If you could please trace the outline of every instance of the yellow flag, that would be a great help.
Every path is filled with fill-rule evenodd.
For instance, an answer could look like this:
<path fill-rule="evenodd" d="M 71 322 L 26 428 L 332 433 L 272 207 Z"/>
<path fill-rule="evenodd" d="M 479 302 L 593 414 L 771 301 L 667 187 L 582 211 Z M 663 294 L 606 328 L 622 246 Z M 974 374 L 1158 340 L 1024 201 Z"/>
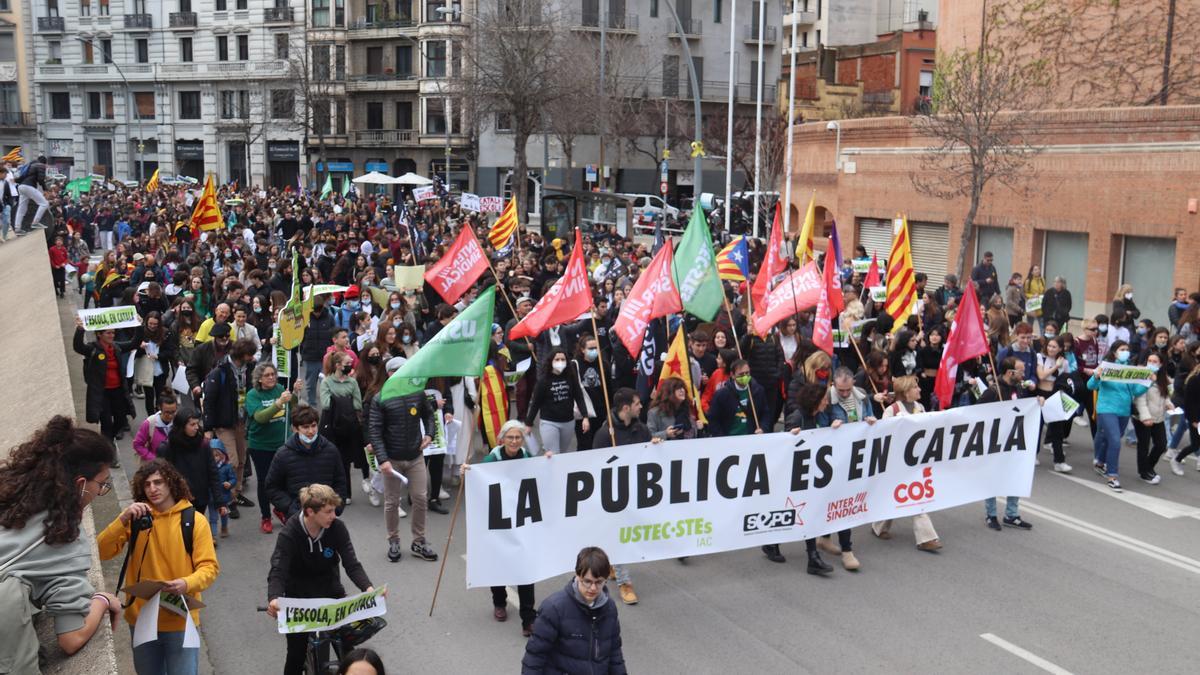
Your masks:
<path fill-rule="evenodd" d="M 796 255 L 800 267 L 803 267 L 806 262 L 814 260 L 815 200 L 815 193 L 809 203 L 804 221 L 797 244 Z"/>
<path fill-rule="evenodd" d="M 156 191 L 159 187 L 159 169 L 156 168 L 154 172 L 146 184 L 146 191 Z"/>
<path fill-rule="evenodd" d="M 690 365 L 686 349 L 686 339 L 683 325 L 681 324 L 670 346 L 660 374 L 659 382 L 669 377 L 675 377 L 682 380 L 697 412 L 697 418 L 700 423 L 708 424 L 700 400 L 700 393 L 692 382 Z"/>

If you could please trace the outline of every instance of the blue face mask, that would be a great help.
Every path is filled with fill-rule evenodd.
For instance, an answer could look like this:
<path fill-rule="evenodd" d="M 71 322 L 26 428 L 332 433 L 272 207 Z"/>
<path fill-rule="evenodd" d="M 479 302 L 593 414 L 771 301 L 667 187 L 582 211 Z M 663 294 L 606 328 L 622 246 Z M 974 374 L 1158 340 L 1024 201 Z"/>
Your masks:
<path fill-rule="evenodd" d="M 313 444 L 317 438 L 317 435 L 309 436 L 298 432 L 298 436 L 302 443 L 307 446 Z"/>
<path fill-rule="evenodd" d="M 1131 353 L 1127 350 L 1122 349 L 1117 351 L 1116 355 L 1117 361 L 1123 363 L 1128 361 Z"/>
<path fill-rule="evenodd" d="M 356 301 L 347 301 L 345 304 L 346 308 L 354 311 L 358 310 L 361 306 L 360 302 Z"/>

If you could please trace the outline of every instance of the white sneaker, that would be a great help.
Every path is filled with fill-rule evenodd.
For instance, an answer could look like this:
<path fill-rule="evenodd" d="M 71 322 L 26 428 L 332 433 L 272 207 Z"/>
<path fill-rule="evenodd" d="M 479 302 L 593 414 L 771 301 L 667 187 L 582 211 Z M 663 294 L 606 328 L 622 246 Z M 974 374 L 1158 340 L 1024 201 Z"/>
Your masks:
<path fill-rule="evenodd" d="M 1082 427 L 1088 427 L 1088 421 L 1084 417 L 1080 416 L 1076 416 L 1074 420 L 1074 425 Z"/>
<path fill-rule="evenodd" d="M 381 504 L 381 498 L 378 492 L 372 490 L 368 493 L 368 497 L 370 504 L 374 507 L 379 507 Z"/>
<path fill-rule="evenodd" d="M 1168 460 L 1174 460 L 1178 454 L 1179 451 L 1178 448 L 1168 447 L 1165 453 L 1164 457 Z"/>
<path fill-rule="evenodd" d="M 1072 466 L 1064 462 L 1063 462 L 1053 464 L 1053 471 L 1060 473 L 1069 473 L 1073 470 Z"/>
<path fill-rule="evenodd" d="M 1035 466 L 1040 466 L 1040 458 L 1035 457 Z"/>
<path fill-rule="evenodd" d="M 1196 471 L 1200 471 L 1200 455 L 1196 455 L 1195 460 L 1197 465 L 1196 469 L 1198 470 Z"/>
<path fill-rule="evenodd" d="M 446 500 L 450 499 L 450 496 L 444 488 L 439 490 L 439 500 Z"/>
<path fill-rule="evenodd" d="M 1177 476 L 1184 476 L 1184 468 L 1182 463 L 1174 459 L 1171 459 L 1170 462 L 1171 471 Z"/>
<path fill-rule="evenodd" d="M 407 513 L 401 506 L 397 506 L 397 508 L 398 514 L 400 518 L 406 518 L 408 514 Z"/>
<path fill-rule="evenodd" d="M 369 497 L 373 491 L 371 487 L 371 483 L 369 479 L 363 478 L 361 484 L 361 486 L 364 493 Z"/>
<path fill-rule="evenodd" d="M 1151 479 L 1140 478 L 1145 482 L 1151 485 L 1157 485 L 1161 483 L 1161 476 L 1156 474 Z"/>
<path fill-rule="evenodd" d="M 1051 443 L 1047 442 L 1042 444 L 1042 449 L 1047 451 L 1051 451 L 1052 449 Z"/>

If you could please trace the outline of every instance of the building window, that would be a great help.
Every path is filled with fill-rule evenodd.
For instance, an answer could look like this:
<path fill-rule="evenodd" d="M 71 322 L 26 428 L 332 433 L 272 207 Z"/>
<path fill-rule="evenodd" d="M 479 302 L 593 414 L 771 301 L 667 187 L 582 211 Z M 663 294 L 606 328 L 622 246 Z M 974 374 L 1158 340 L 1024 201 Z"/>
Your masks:
<path fill-rule="evenodd" d="M 21 111 L 20 101 L 19 103 L 17 84 L 9 82 L 0 84 L 0 114 L 6 117 L 10 117 Z"/>
<path fill-rule="evenodd" d="M 89 17 L 91 14 L 91 0 L 80 0 L 80 17 Z"/>
<path fill-rule="evenodd" d="M 62 64 L 61 40 L 53 40 L 47 42 L 48 50 L 48 58 L 47 63 L 52 64 Z"/>
<path fill-rule="evenodd" d="M 413 127 L 413 103 L 410 101 L 398 101 L 395 106 L 396 114 L 396 119 L 395 128 L 401 130 L 411 130 Z"/>
<path fill-rule="evenodd" d="M 425 43 L 425 53 L 427 57 L 425 77 L 444 77 L 446 74 L 446 42 L 439 40 L 433 40 Z"/>
<path fill-rule="evenodd" d="M 179 115 L 179 119 L 192 120 L 197 120 L 201 118 L 201 93 L 198 91 L 181 91 L 179 94 L 179 102 L 180 106 Z"/>
<path fill-rule="evenodd" d="M 662 88 L 664 97 L 677 97 L 679 93 L 679 55 L 667 54 L 663 56 L 662 77 L 663 75 Z"/>
<path fill-rule="evenodd" d="M 331 131 L 330 119 L 331 115 L 330 101 L 326 99 L 318 99 L 313 102 L 312 109 L 312 126 L 315 134 L 319 136 L 329 135 Z"/>
<path fill-rule="evenodd" d="M 136 113 L 136 119 L 143 120 L 153 120 L 155 117 L 155 94 L 152 92 L 135 92 L 134 97 Z"/>
<path fill-rule="evenodd" d="M 330 27 L 329 0 L 312 0 L 311 8 L 312 25 L 315 27 Z"/>
<path fill-rule="evenodd" d="M 241 10 L 246 10 L 248 7 L 248 0 L 237 0 L 236 5 L 236 9 Z"/>
<path fill-rule="evenodd" d="M 249 35 L 238 35 L 237 38 L 238 60 L 243 61 L 248 61 L 250 57 L 249 52 Z"/>
<path fill-rule="evenodd" d="M 722 23 L 722 0 L 714 0 L 713 5 L 713 23 Z"/>
<path fill-rule="evenodd" d="M 294 114 L 294 104 L 295 96 L 293 90 L 289 89 L 271 90 L 271 115 L 272 119 L 283 120 L 291 119 Z"/>
<path fill-rule="evenodd" d="M 366 75 L 383 75 L 383 46 L 376 46 L 366 48 Z"/>
<path fill-rule="evenodd" d="M 148 44 L 148 39 L 141 38 L 135 40 L 136 62 L 139 63 L 149 63 Z"/>
<path fill-rule="evenodd" d="M 426 109 L 426 134 L 444 134 L 446 130 L 445 101 L 439 97 L 435 99 L 428 99 L 425 101 Z"/>
<path fill-rule="evenodd" d="M 335 48 L 335 54 L 334 75 L 335 79 L 340 81 L 345 79 L 345 67 L 346 63 L 345 58 L 345 46 L 341 45 L 337 45 Z"/>
<path fill-rule="evenodd" d="M 6 12 L 11 10 L 9 0 L 0 0 L 0 11 Z"/>
<path fill-rule="evenodd" d="M 335 10 L 335 27 L 345 27 L 345 0 L 334 0 Z"/>
<path fill-rule="evenodd" d="M 447 20 L 449 16 L 437 12 L 437 9 L 446 7 L 444 0 L 426 0 L 426 13 L 425 22 L 443 22 Z"/>
<path fill-rule="evenodd" d="M 180 38 L 179 47 L 180 45 L 180 58 L 181 62 L 193 62 L 193 38 L 189 37 Z"/>
<path fill-rule="evenodd" d="M 221 35 L 216 37 L 216 52 L 218 61 L 228 61 L 228 36 Z"/>
<path fill-rule="evenodd" d="M 331 75 L 330 60 L 330 47 L 327 45 L 317 45 L 312 48 L 312 63 L 313 71 L 312 76 L 315 81 L 328 81 Z"/>
<path fill-rule="evenodd" d="M 102 62 L 106 64 L 112 64 L 112 39 L 102 39 L 100 45 Z"/>
<path fill-rule="evenodd" d="M 512 132 L 512 118 L 510 113 L 506 112 L 498 112 L 496 115 L 495 128 L 497 132 Z"/>
<path fill-rule="evenodd" d="M 0 61 L 9 62 L 16 60 L 15 49 L 15 42 L 14 33 L 10 32 L 0 33 Z"/>
<path fill-rule="evenodd" d="M 227 0 L 215 0 L 215 8 L 214 6 L 215 11 L 227 11 Z"/>
<path fill-rule="evenodd" d="M 58 0 L 47 0 L 47 17 L 58 17 L 61 15 L 59 13 Z"/>
<path fill-rule="evenodd" d="M 380 130 L 384 128 L 383 121 L 383 102 L 366 102 L 366 128 L 369 130 Z"/>
<path fill-rule="evenodd" d="M 395 13 L 398 19 L 405 21 L 412 21 L 412 0 L 395 0 Z"/>
<path fill-rule="evenodd" d="M 110 13 L 109 0 L 99 0 L 99 14 L 102 16 L 109 16 Z"/>
<path fill-rule="evenodd" d="M 347 131 L 347 105 L 345 100 L 340 100 L 336 102 L 335 116 L 336 118 L 336 133 L 339 135 L 346 135 Z"/>
<path fill-rule="evenodd" d="M 114 120 L 114 102 L 112 92 L 88 92 L 88 118 L 94 120 L 103 119 Z"/>
<path fill-rule="evenodd" d="M 97 139 L 94 141 L 95 155 L 95 159 L 94 163 L 103 167 L 106 177 L 111 175 L 111 171 L 113 162 L 112 141 L 109 139 Z"/>
<path fill-rule="evenodd" d="M 287 33 L 277 33 L 275 36 L 275 58 L 279 60 L 287 60 L 289 57 L 289 37 Z"/>
<path fill-rule="evenodd" d="M 228 91 L 220 91 L 220 115 L 222 119 L 249 119 L 249 94 L 247 90 Z"/>
<path fill-rule="evenodd" d="M 659 15 L 659 5 L 658 0 L 650 0 L 650 8 L 649 12 L 651 18 L 657 18 Z"/>
<path fill-rule="evenodd" d="M 90 41 L 82 42 L 82 64 L 90 64 L 94 63 L 94 44 Z"/>
<path fill-rule="evenodd" d="M 412 60 L 413 48 L 411 45 L 395 46 L 395 71 L 397 75 L 410 76 L 413 74 L 413 58 Z"/>
<path fill-rule="evenodd" d="M 192 5 L 191 0 L 179 0 L 178 4 L 179 6 L 179 12 L 192 12 Z"/>
<path fill-rule="evenodd" d="M 60 120 L 69 120 L 71 116 L 70 94 L 66 92 L 52 92 L 49 94 L 50 100 L 50 115 L 51 119 Z"/>

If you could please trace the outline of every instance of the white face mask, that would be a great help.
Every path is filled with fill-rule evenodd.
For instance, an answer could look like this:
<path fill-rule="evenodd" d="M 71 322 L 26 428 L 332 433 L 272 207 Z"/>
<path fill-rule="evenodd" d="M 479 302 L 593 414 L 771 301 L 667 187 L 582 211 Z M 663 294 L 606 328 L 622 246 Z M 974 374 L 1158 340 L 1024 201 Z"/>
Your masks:
<path fill-rule="evenodd" d="M 1126 300 L 1132 300 L 1133 296 L 1133 294 L 1131 293 L 1127 293 L 1123 295 Z"/>
<path fill-rule="evenodd" d="M 566 367 L 566 361 L 558 360 L 552 361 L 552 368 L 555 373 L 560 373 L 564 371 Z"/>

